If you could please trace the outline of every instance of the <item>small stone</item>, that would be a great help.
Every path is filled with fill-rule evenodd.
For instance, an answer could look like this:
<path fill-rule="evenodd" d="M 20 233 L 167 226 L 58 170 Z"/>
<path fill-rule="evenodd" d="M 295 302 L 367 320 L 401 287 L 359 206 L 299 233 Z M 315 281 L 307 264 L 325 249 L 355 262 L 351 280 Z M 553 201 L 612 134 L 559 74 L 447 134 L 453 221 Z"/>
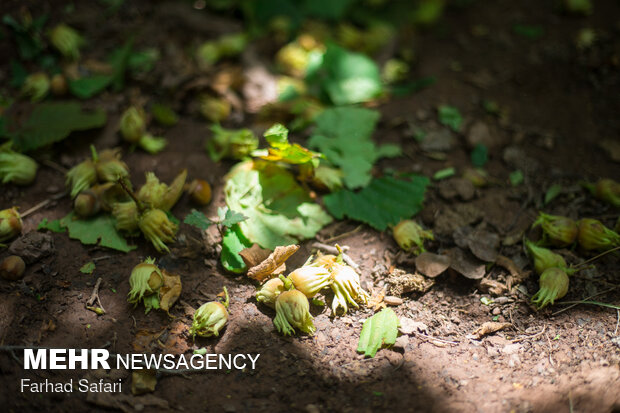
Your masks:
<path fill-rule="evenodd" d="M 501 313 L 501 309 L 499 307 L 495 307 L 494 309 L 493 307 L 492 314 L 495 315 L 500 315 Z"/>
<path fill-rule="evenodd" d="M 320 410 L 318 406 L 314 404 L 309 404 L 305 406 L 305 411 L 308 413 L 320 413 Z"/>
<path fill-rule="evenodd" d="M 515 354 L 519 352 L 522 348 L 522 345 L 518 343 L 512 343 L 514 344 L 509 344 L 504 346 L 502 349 L 502 353 L 508 355 Z"/>
<path fill-rule="evenodd" d="M 405 351 L 409 343 L 409 339 L 407 335 L 403 335 L 399 337 L 398 337 L 395 342 L 393 346 L 394 349 L 399 349 Z"/>
<path fill-rule="evenodd" d="M 403 300 L 401 298 L 393 296 L 385 296 L 384 301 L 387 305 L 394 306 L 398 306 L 402 304 L 403 304 Z"/>
<path fill-rule="evenodd" d="M 428 326 L 425 324 L 406 317 L 399 317 L 400 325 L 399 329 L 402 334 L 410 335 L 415 333 L 417 331 L 424 332 L 428 332 Z"/>
<path fill-rule="evenodd" d="M 452 149 L 455 140 L 451 132 L 447 129 L 440 129 L 428 133 L 422 142 L 420 142 L 420 147 L 423 151 L 430 152 L 446 152 Z"/>
<path fill-rule="evenodd" d="M 488 149 L 496 145 L 496 141 L 493 137 L 487 124 L 481 121 L 477 121 L 470 127 L 466 137 L 468 145 L 472 148 L 479 144 L 485 145 Z"/>

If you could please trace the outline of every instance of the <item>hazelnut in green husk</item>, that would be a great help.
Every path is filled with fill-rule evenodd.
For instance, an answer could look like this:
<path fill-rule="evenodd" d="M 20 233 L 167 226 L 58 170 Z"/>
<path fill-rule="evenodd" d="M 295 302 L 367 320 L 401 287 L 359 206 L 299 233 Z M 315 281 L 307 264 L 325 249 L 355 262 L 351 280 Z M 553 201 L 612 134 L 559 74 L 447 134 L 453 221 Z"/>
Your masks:
<path fill-rule="evenodd" d="M 277 298 L 281 293 L 285 291 L 284 282 L 279 278 L 274 278 L 267 281 L 256 294 L 256 298 L 257 302 L 261 302 L 266 305 L 272 308 L 275 308 L 275 303 Z"/>
<path fill-rule="evenodd" d="M 79 193 L 87 189 L 96 183 L 97 179 L 97 174 L 95 164 L 92 160 L 88 159 L 69 169 L 66 175 L 66 184 L 70 191 L 71 198 L 75 198 Z"/>
<path fill-rule="evenodd" d="M 546 248 L 537 246 L 532 242 L 526 239 L 525 238 L 524 243 L 528 253 L 534 261 L 534 266 L 537 274 L 542 274 L 546 269 L 555 267 L 559 268 L 566 269 L 567 265 L 564 259 L 561 255 L 557 254 Z"/>
<path fill-rule="evenodd" d="M 116 220 L 116 230 L 128 232 L 134 232 L 138 230 L 139 216 L 138 207 L 134 201 L 129 201 L 125 202 L 120 202 L 112 204 L 112 214 Z"/>
<path fill-rule="evenodd" d="M 144 235 L 153 245 L 158 252 L 164 251 L 169 252 L 169 248 L 164 244 L 174 242 L 177 229 L 177 225 L 170 221 L 165 212 L 159 209 L 149 209 L 140 216 L 138 223 L 140 229 Z"/>
<path fill-rule="evenodd" d="M 146 118 L 143 110 L 134 106 L 131 106 L 122 114 L 120 122 L 120 131 L 122 136 L 127 142 L 135 144 L 138 143 L 145 133 L 146 129 Z"/>
<path fill-rule="evenodd" d="M 533 227 L 541 226 L 543 233 L 543 243 L 557 247 L 566 247 L 576 242 L 578 231 L 577 223 L 572 219 L 562 216 L 556 216 L 540 212 L 538 217 L 532 226 Z"/>
<path fill-rule="evenodd" d="M 232 130 L 223 128 L 218 125 L 213 125 L 211 129 L 213 133 L 213 137 L 208 141 L 206 146 L 210 157 L 216 162 L 224 158 L 235 159 L 242 159 L 249 156 L 252 152 L 258 148 L 258 139 L 251 130 L 247 129 Z"/>
<path fill-rule="evenodd" d="M 424 239 L 434 240 L 434 236 L 430 230 L 425 230 L 413 220 L 403 220 L 393 228 L 393 236 L 398 245 L 405 251 L 409 251 L 411 250 L 417 255 L 425 251 L 424 246 Z"/>
<path fill-rule="evenodd" d="M 32 183 L 35 179 L 38 166 L 36 162 L 32 158 L 14 151 L 10 148 L 11 144 L 10 142 L 0 146 L 0 179 L 2 183 L 13 183 L 19 185 L 27 185 Z"/>
<path fill-rule="evenodd" d="M 46 97 L 50 89 L 51 84 L 49 78 L 47 74 L 43 72 L 39 72 L 32 74 L 28 75 L 25 80 L 21 91 L 23 95 L 29 97 L 32 102 L 37 102 L 41 100 Z"/>
<path fill-rule="evenodd" d="M 553 305 L 555 301 L 565 296 L 569 287 L 569 278 L 566 272 L 561 268 L 547 268 L 540 276 L 539 281 L 539 291 L 532 297 L 531 301 L 536 305 L 539 310 L 550 304 Z"/>
<path fill-rule="evenodd" d="M 313 318 L 309 311 L 309 304 L 308 299 L 300 290 L 285 291 L 278 295 L 275 305 L 276 312 L 276 316 L 273 322 L 277 330 L 284 335 L 290 335 L 294 334 L 294 327 L 308 334 L 313 334 L 316 330 L 313 322 Z"/>
<path fill-rule="evenodd" d="M 13 208 L 5 209 L 0 211 L 0 242 L 4 242 L 10 240 L 14 238 L 20 234 L 22 229 L 22 220 L 20 215 L 16 207 L 11 207 Z"/>
<path fill-rule="evenodd" d="M 292 282 L 295 288 L 303 293 L 308 298 L 312 298 L 322 289 L 329 286 L 331 282 L 330 272 L 326 268 L 318 266 L 303 266 L 290 273 L 287 278 Z"/>
<path fill-rule="evenodd" d="M 345 314 L 347 313 L 349 304 L 358 309 L 358 303 L 367 304 L 369 297 L 368 293 L 361 288 L 359 275 L 353 268 L 345 264 L 337 263 L 332 266 L 331 274 L 332 282 L 330 286 L 334 293 L 334 297 L 332 303 L 332 312 L 334 316 L 338 314 L 338 310 L 342 309 Z"/>
<path fill-rule="evenodd" d="M 137 305 L 141 300 L 145 306 L 145 313 L 148 313 L 152 308 L 159 309 L 159 291 L 164 283 L 164 279 L 161 270 L 154 264 L 155 260 L 151 258 L 147 258 L 144 262 L 135 266 L 131 273 L 129 281 L 130 285 L 130 291 L 128 294 L 128 302 Z"/>
<path fill-rule="evenodd" d="M 138 199 L 142 202 L 154 208 L 158 208 L 168 212 L 176 203 L 182 194 L 187 175 L 187 170 L 184 169 L 173 181 L 169 187 L 167 184 L 160 182 L 156 175 L 151 172 L 146 172 L 146 182 L 140 189 L 137 194 Z"/>
<path fill-rule="evenodd" d="M 581 247 L 586 250 L 598 250 L 602 251 L 611 249 L 620 246 L 620 234 L 606 227 L 599 221 L 594 219 L 584 218 L 579 221 L 578 242 Z"/>
<path fill-rule="evenodd" d="M 156 154 L 160 152 L 165 148 L 167 144 L 167 140 L 162 137 L 156 137 L 146 132 L 138 141 L 138 145 L 147 152 L 151 154 Z"/>
<path fill-rule="evenodd" d="M 220 331 L 224 327 L 228 320 L 228 311 L 229 297 L 226 287 L 224 287 L 225 299 L 224 303 L 216 302 L 212 302 L 206 303 L 199 307 L 194 314 L 192 325 L 188 333 L 194 337 L 197 335 L 203 337 L 219 336 Z"/>
<path fill-rule="evenodd" d="M 51 30 L 49 35 L 52 45 L 64 56 L 71 59 L 76 60 L 80 57 L 80 53 L 79 49 L 83 45 L 84 41 L 78 32 L 74 29 L 65 24 L 59 24 Z"/>
<path fill-rule="evenodd" d="M 601 179 L 594 185 L 587 185 L 593 194 L 596 198 L 616 207 L 620 207 L 620 183 L 615 181 L 611 179 Z"/>
<path fill-rule="evenodd" d="M 121 160 L 120 149 L 107 149 L 99 152 L 95 165 L 98 179 L 103 182 L 116 182 L 120 179 L 124 179 L 129 177 L 129 169 L 126 163 Z"/>

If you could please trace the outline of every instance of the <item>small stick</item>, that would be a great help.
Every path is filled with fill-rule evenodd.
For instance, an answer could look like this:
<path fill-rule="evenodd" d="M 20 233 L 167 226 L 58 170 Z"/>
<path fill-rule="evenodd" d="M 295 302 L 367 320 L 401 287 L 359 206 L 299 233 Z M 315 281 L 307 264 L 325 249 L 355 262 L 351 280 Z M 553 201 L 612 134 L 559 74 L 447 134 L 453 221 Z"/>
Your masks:
<path fill-rule="evenodd" d="M 552 316 L 554 316 L 570 309 L 580 304 L 584 301 L 590 300 L 591 299 L 600 295 L 602 295 L 615 290 L 618 286 L 611 288 L 602 292 L 592 295 L 581 301 L 576 303 L 574 303 L 565 308 L 562 309 L 554 313 L 552 313 Z M 562 303 L 556 303 L 559 304 L 564 304 Z"/>
<path fill-rule="evenodd" d="M 69 170 L 60 165 L 52 161 L 45 159 L 44 160 L 40 160 L 39 162 L 63 174 L 63 175 L 67 173 L 68 171 Z"/>
<path fill-rule="evenodd" d="M 330 243 L 340 239 L 345 238 L 358 232 L 362 229 L 363 225 L 359 225 L 354 229 L 350 231 L 343 233 L 340 234 L 327 239 L 323 242 L 327 243 Z"/>
<path fill-rule="evenodd" d="M 607 254 L 615 251 L 620 250 L 620 246 L 618 246 L 611 249 L 597 255 L 579 264 L 574 267 L 572 267 L 573 269 L 578 270 L 583 266 L 602 257 Z"/>
<path fill-rule="evenodd" d="M 107 256 L 103 256 L 94 258 L 91 260 L 94 262 L 102 260 L 105 260 L 113 257 L 109 256 L 108 254 Z"/>
<path fill-rule="evenodd" d="M 544 333 L 546 330 L 547 325 L 545 324 L 540 332 L 533 334 L 533 335 L 511 340 L 512 343 L 515 343 L 536 338 Z"/>
<path fill-rule="evenodd" d="M 331 254 L 337 255 L 341 254 L 336 247 L 317 242 L 316 242 L 312 244 L 313 248 L 319 249 Z M 344 251 L 348 250 L 348 247 L 341 247 L 342 251 L 342 257 L 346 264 L 352 267 L 356 272 L 360 273 L 359 266 L 351 257 L 347 255 Z"/>
<path fill-rule="evenodd" d="M 620 310 L 617 310 L 617 322 L 614 333 L 614 336 L 617 336 L 618 331 L 620 324 Z"/>
<path fill-rule="evenodd" d="M 102 305 L 98 294 L 100 285 L 102 281 L 102 277 L 99 277 L 95 285 L 92 293 L 90 297 L 87 301 L 86 303 L 86 307 L 87 309 L 91 309 L 95 308 L 95 304 L 97 304 L 99 309 L 100 308 L 103 312 L 103 314 L 105 314 L 105 310 Z"/>
<path fill-rule="evenodd" d="M 419 336 L 423 337 L 429 340 L 432 340 L 447 344 L 456 345 L 460 344 L 460 342 L 450 341 L 434 337 L 423 334 L 424 333 L 415 332 L 416 335 Z"/>
<path fill-rule="evenodd" d="M 53 201 L 57 200 L 63 197 L 68 194 L 66 192 L 62 192 L 54 195 L 47 199 L 43 201 L 42 201 L 33 207 L 29 209 L 23 213 L 20 214 L 21 217 L 24 218 L 29 215 L 46 206 Z"/>

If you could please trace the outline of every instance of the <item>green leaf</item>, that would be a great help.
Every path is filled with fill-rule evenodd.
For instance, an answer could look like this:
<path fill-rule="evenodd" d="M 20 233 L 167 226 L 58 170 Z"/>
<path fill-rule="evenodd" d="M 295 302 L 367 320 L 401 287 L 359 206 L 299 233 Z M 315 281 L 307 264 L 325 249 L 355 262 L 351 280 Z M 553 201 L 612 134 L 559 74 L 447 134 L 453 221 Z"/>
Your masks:
<path fill-rule="evenodd" d="M 159 123 L 164 126 L 174 126 L 179 121 L 178 116 L 170 106 L 164 104 L 154 103 L 151 107 L 151 112 L 155 120 Z"/>
<path fill-rule="evenodd" d="M 509 178 L 510 181 L 512 186 L 517 186 L 521 184 L 524 180 L 524 176 L 522 171 L 521 170 L 517 170 L 510 173 Z"/>
<path fill-rule="evenodd" d="M 96 95 L 105 89 L 112 81 L 112 76 L 108 75 L 92 75 L 94 76 L 85 77 L 74 80 L 70 80 L 68 83 L 69 91 L 75 96 L 82 99 L 86 99 Z"/>
<path fill-rule="evenodd" d="M 483 144 L 479 143 L 473 149 L 471 153 L 471 160 L 473 165 L 480 168 L 486 164 L 488 160 L 488 151 L 487 147 Z"/>
<path fill-rule="evenodd" d="M 562 190 L 562 186 L 558 184 L 553 184 L 555 185 L 550 186 L 548 190 L 546 191 L 544 199 L 544 204 L 546 205 L 554 199 L 559 195 L 561 194 Z"/>
<path fill-rule="evenodd" d="M 276 123 L 269 128 L 264 134 L 266 141 L 272 146 L 277 148 L 281 148 L 288 145 L 288 136 L 289 130 L 283 125 L 279 123 Z"/>
<path fill-rule="evenodd" d="M 459 111 L 456 107 L 445 105 L 440 105 L 438 108 L 438 116 L 440 123 L 451 128 L 455 132 L 459 132 L 463 120 L 461 115 Z"/>
<path fill-rule="evenodd" d="M 433 175 L 433 179 L 436 180 L 441 180 L 455 175 L 456 171 L 454 167 L 450 167 L 438 171 Z"/>
<path fill-rule="evenodd" d="M 403 219 L 409 218 L 421 210 L 426 187 L 429 183 L 428 178 L 421 176 L 414 176 L 412 180 L 402 180 L 391 177 L 385 177 L 373 180 L 367 187 L 356 193 L 349 190 L 342 190 L 323 197 L 324 203 L 329 212 L 338 219 L 348 218 L 363 222 L 380 231 L 384 230 L 390 225 L 395 225 Z"/>
<path fill-rule="evenodd" d="M 329 44 L 321 62 L 315 70 L 308 70 L 306 82 L 320 93 L 326 95 L 336 105 L 344 105 L 365 102 L 375 98 L 382 93 L 382 87 L 379 68 L 374 62 L 365 55 L 348 51 L 333 44 Z"/>
<path fill-rule="evenodd" d="M 79 240 L 82 244 L 89 245 L 97 244 L 100 246 L 117 250 L 124 252 L 129 252 L 137 247 L 128 245 L 126 240 L 118 233 L 115 227 L 115 220 L 112 216 L 103 214 L 86 220 L 76 219 L 72 211 L 70 214 L 60 220 L 60 224 L 68 229 L 70 238 Z"/>
<path fill-rule="evenodd" d="M 112 52 L 108 60 L 113 69 L 111 84 L 115 91 L 119 91 L 123 88 L 126 68 L 132 51 L 133 43 L 133 39 L 130 39 L 121 47 Z"/>
<path fill-rule="evenodd" d="M 22 124 L 10 129 L 14 131 L 11 135 L 16 148 L 23 152 L 30 151 L 66 138 L 73 131 L 92 129 L 105 125 L 106 115 L 104 111 L 100 109 L 90 112 L 83 111 L 79 103 L 75 102 L 50 102 L 38 104 L 33 110 L 30 115 Z"/>
<path fill-rule="evenodd" d="M 37 227 L 37 230 L 41 230 L 44 229 L 49 230 L 56 233 L 61 233 L 66 232 L 66 228 L 62 226 L 60 220 L 56 219 L 57 220 L 48 221 L 48 219 L 44 217 Z"/>
<path fill-rule="evenodd" d="M 417 92 L 431 86 L 436 83 L 436 77 L 432 76 L 429 76 L 410 82 L 400 84 L 392 86 L 390 91 L 393 96 L 398 97 L 409 95 L 413 93 Z"/>
<path fill-rule="evenodd" d="M 193 208 L 190 213 L 184 219 L 184 223 L 195 227 L 204 231 L 210 226 L 213 222 L 208 218 L 201 212 Z"/>
<path fill-rule="evenodd" d="M 271 147 L 268 149 L 261 149 L 253 151 L 252 155 L 270 161 L 276 161 L 299 165 L 313 162 L 314 167 L 318 166 L 318 158 L 322 157 L 322 154 L 311 151 L 298 144 L 291 144 L 288 140 L 288 129 L 277 122 L 265 132 L 264 136 Z"/>
<path fill-rule="evenodd" d="M 400 155 L 401 151 L 397 145 L 387 145 L 377 146 L 371 138 L 380 116 L 379 112 L 368 109 L 348 107 L 327 109 L 316 117 L 316 128 L 313 135 L 308 142 L 309 147 L 318 149 L 330 163 L 341 168 L 343 173 L 343 180 L 348 188 L 353 189 L 365 186 L 372 180 L 371 170 L 375 162 L 382 157 L 392 157 Z"/>
<path fill-rule="evenodd" d="M 85 264 L 80 268 L 80 272 L 86 274 L 92 274 L 94 271 L 96 267 L 95 263 L 92 261 Z"/>
<path fill-rule="evenodd" d="M 218 208 L 218 215 L 220 218 L 220 224 L 221 226 L 230 228 L 234 225 L 244 221 L 249 218 L 240 213 L 227 208 L 226 209 L 222 208 Z"/>
<path fill-rule="evenodd" d="M 365 321 L 363 325 L 358 344 L 357 352 L 362 353 L 368 357 L 374 357 L 379 349 L 383 347 L 388 347 L 395 344 L 398 332 L 399 319 L 391 308 L 386 308 Z"/>
<path fill-rule="evenodd" d="M 515 34 L 528 38 L 532 40 L 535 40 L 539 38 L 544 35 L 544 30 L 541 26 L 535 25 L 516 24 L 512 27 Z"/>
<path fill-rule="evenodd" d="M 220 257 L 220 260 L 224 268 L 228 271 L 235 273 L 242 273 L 247 270 L 247 266 L 239 254 L 243 249 L 252 247 L 252 243 L 247 239 L 238 225 L 234 225 L 225 231 L 222 238 L 222 249 Z"/>
<path fill-rule="evenodd" d="M 303 239 L 312 238 L 325 225 L 332 221 L 331 217 L 323 211 L 321 207 L 314 202 L 307 190 L 297 183 L 292 173 L 275 163 L 256 160 L 243 162 L 236 165 L 227 176 L 225 187 L 226 203 L 230 209 L 238 211 L 249 218 L 238 224 L 244 234 L 248 239 L 264 248 L 273 249 L 278 246 L 291 244 Z"/>

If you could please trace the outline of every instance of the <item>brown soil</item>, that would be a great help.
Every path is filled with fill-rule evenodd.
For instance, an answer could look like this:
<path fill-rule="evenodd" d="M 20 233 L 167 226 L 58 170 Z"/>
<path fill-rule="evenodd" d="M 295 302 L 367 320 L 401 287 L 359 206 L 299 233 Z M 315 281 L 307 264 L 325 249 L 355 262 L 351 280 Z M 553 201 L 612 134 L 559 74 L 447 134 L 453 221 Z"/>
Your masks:
<path fill-rule="evenodd" d="M 355 352 L 363 320 L 373 314 L 370 309 L 349 312 L 348 316 L 332 319 L 322 307 L 313 307 L 317 334 L 284 338 L 275 332 L 272 322 L 274 312 L 254 301 L 255 285 L 245 277 L 225 274 L 212 250 L 198 251 L 190 241 L 202 238 L 196 229 L 183 225 L 173 253 L 159 258 L 160 266 L 182 275 L 183 293 L 169 316 L 159 311 L 146 315 L 126 302 L 130 268 L 156 251 L 142 240 L 135 241 L 138 249 L 126 255 L 82 244 L 62 234 L 52 234 L 56 248 L 52 255 L 28 266 L 23 282 L 0 282 L 0 344 L 72 348 L 108 348 L 114 352 L 187 352 L 205 346 L 210 353 L 261 353 L 256 371 L 222 371 L 160 378 L 154 396 L 166 401 L 173 411 L 304 411 L 308 412 L 357 411 L 607 412 L 620 410 L 620 312 L 608 307 L 580 305 L 559 313 L 565 305 L 535 312 L 527 301 L 537 288 L 537 278 L 531 275 L 520 290 L 497 297 L 483 291 L 478 284 L 455 273 L 443 273 L 428 293 L 403 295 L 404 303 L 393 308 L 400 317 L 423 323 L 427 328 L 405 335 L 398 348 L 380 350 L 375 358 L 365 359 Z M 439 28 L 418 36 L 415 47 L 420 60 L 413 77 L 437 76 L 437 84 L 407 98 L 393 98 L 379 106 L 383 120 L 375 137 L 400 143 L 409 157 L 380 163 L 377 173 L 384 167 L 431 174 L 450 165 L 462 170 L 469 162 L 465 132 L 442 162 L 423 156 L 413 138 L 406 137 L 409 123 L 428 130 L 436 127 L 435 105 L 445 103 L 460 107 L 468 125 L 484 121 L 493 132 L 488 171 L 498 182 L 485 189 L 477 189 L 471 201 L 442 197 L 437 184 L 430 190 L 420 219 L 438 235 L 430 250 L 441 251 L 454 247 L 450 226 L 463 223 L 446 219 L 450 210 L 467 209 L 482 212 L 471 222 L 482 223 L 503 237 L 527 229 L 541 208 L 545 190 L 554 182 L 570 189 L 546 207 L 544 211 L 576 217 L 592 216 L 613 227 L 619 211 L 598 202 L 578 187 L 579 180 L 607 177 L 620 180 L 620 170 L 597 145 L 597 139 L 620 136 L 619 3 L 612 1 L 595 2 L 595 13 L 589 18 L 570 18 L 554 13 L 548 2 L 503 0 L 481 3 L 448 14 Z M 183 111 L 180 123 L 164 132 L 171 145 L 157 157 L 138 152 L 125 154 L 137 186 L 143 182 L 143 172 L 152 170 L 167 182 L 182 168 L 212 183 L 215 197 L 205 212 L 211 215 L 223 204 L 222 178 L 232 163 L 214 164 L 202 149 L 209 132 L 207 123 Z M 98 411 L 105 402 L 87 401 L 85 393 L 36 395 L 18 392 L 20 378 L 60 381 L 69 378 L 122 378 L 124 394 L 130 394 L 130 371 L 25 372 L 9 351 L 0 352 L 0 398 L 7 411 Z M 119 36 L 135 29 L 139 45 L 187 44 L 216 34 L 183 31 L 169 21 L 163 4 L 156 8 L 131 6 L 126 13 L 99 26 L 98 7 L 76 3 L 73 18 L 93 43 L 116 44 Z M 414 272 L 413 262 L 400 252 L 390 235 L 364 227 L 338 240 L 361 267 L 364 285 L 380 291 L 391 266 Z M 123 95 L 104 94 L 89 104 L 106 108 L 109 114 L 108 126 L 101 131 L 77 134 L 43 155 L 66 167 L 86 156 L 91 142 L 100 148 L 122 145 L 115 129 L 120 113 L 136 90 L 153 99 L 159 93 L 146 82 L 129 86 Z M 199 339 L 194 343 L 187 335 L 192 310 L 221 291 L 226 285 L 231 295 L 230 320 L 220 339 Z M 23 211 L 64 188 L 64 176 L 56 170 L 42 165 L 35 184 L 25 189 L 6 185 L 0 194 L 0 208 L 20 205 Z M 573 278 L 566 301 L 579 300 L 619 285 L 618 256 L 609 255 L 597 261 L 595 268 Z M 70 200 L 63 198 L 24 219 L 24 233 L 35 230 L 42 218 L 61 218 L 71 210 Z M 592 27 L 602 35 L 590 52 L 577 52 L 572 39 L 581 27 Z M 83 308 L 98 277 L 104 278 L 99 296 L 108 314 L 100 316 Z M 513 34 L 514 23 L 535 24 L 545 27 L 545 35 L 536 41 Z M 481 324 L 491 320 L 513 323 L 509 328 L 476 340 L 472 334 Z M 323 229 L 317 237 L 321 241 L 356 229 L 356 222 L 337 222 Z M 519 244 L 503 246 L 501 252 L 526 270 L 531 269 Z M 483 99 L 496 101 L 510 116 L 501 121 L 487 114 L 481 106 Z M 495 265 L 487 270 L 487 278 L 505 283 L 508 271 Z M 511 187 L 508 173 L 520 168 L 526 173 L 524 186 Z M 596 296 L 595 301 L 620 305 L 618 289 Z M 592 256 L 577 250 L 562 250 L 568 261 L 574 263 Z M 193 207 L 185 196 L 172 212 L 183 218 Z M 310 252 L 309 240 L 291 260 L 293 265 L 303 263 Z M 80 274 L 80 266 L 100 257 L 93 275 Z M 470 32 L 474 25 L 488 26 L 489 35 L 476 38 Z M 155 75 L 179 69 L 178 63 L 156 68 Z M 517 158 L 504 157 L 506 148 L 521 149 Z M 228 126 L 257 127 L 250 118 Z M 53 19 L 59 18 L 57 10 L 45 4 Z M 492 304 L 483 305 L 482 297 L 495 299 Z M 448 228 L 436 225 L 443 218 Z"/>

